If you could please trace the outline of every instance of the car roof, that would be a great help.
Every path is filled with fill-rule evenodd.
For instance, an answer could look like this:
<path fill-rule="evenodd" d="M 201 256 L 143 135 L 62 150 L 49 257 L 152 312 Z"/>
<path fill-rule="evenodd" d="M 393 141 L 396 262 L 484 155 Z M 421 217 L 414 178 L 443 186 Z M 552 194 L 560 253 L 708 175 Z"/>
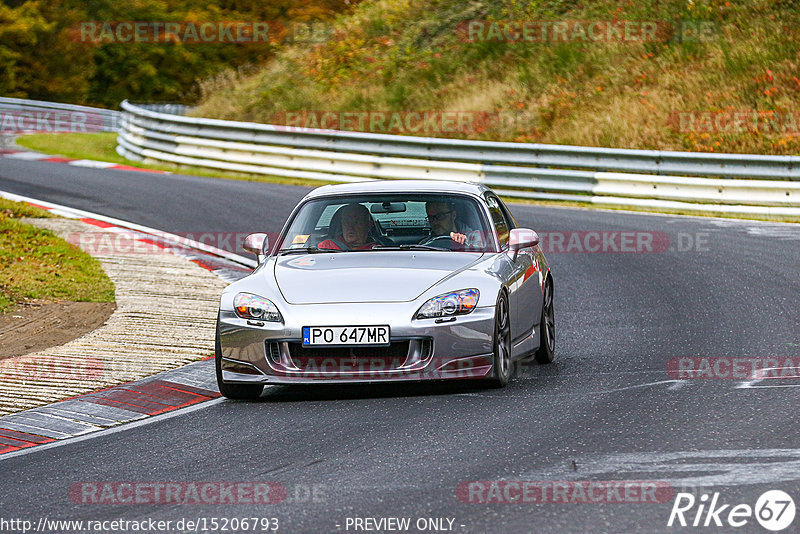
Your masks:
<path fill-rule="evenodd" d="M 491 189 L 482 184 L 471 182 L 462 182 L 439 180 L 377 180 L 364 182 L 327 185 L 318 187 L 306 195 L 306 199 L 332 195 L 340 195 L 372 193 L 464 193 L 476 195 L 480 195 Z"/>

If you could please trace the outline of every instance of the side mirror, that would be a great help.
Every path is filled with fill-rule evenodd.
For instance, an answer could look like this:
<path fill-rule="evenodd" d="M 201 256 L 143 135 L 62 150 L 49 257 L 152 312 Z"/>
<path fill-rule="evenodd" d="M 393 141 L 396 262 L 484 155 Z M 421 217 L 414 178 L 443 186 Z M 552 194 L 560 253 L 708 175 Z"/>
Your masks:
<path fill-rule="evenodd" d="M 269 248 L 269 242 L 267 234 L 263 233 L 254 233 L 249 235 L 244 239 L 243 246 L 244 250 L 256 255 L 258 263 L 261 263 L 268 252 Z"/>
<path fill-rule="evenodd" d="M 516 260 L 519 250 L 526 248 L 533 247 L 539 244 L 540 240 L 538 234 L 533 230 L 525 228 L 517 228 L 511 230 L 509 236 L 509 253 L 512 254 L 512 261 Z"/>

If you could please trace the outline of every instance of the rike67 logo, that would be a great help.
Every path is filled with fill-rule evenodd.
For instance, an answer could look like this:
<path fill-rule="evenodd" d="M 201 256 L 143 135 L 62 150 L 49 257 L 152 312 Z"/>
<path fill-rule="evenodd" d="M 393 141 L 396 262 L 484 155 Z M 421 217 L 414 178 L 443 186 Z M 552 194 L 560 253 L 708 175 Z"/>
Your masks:
<path fill-rule="evenodd" d="M 794 520 L 796 511 L 795 504 L 791 496 L 781 490 L 770 490 L 762 494 L 757 500 L 754 507 L 743 503 L 734 505 L 721 503 L 719 492 L 715 492 L 712 497 L 705 493 L 697 499 L 690 493 L 678 493 L 671 511 L 667 526 L 717 527 L 726 526 L 737 528 L 747 525 L 753 518 L 765 529 L 775 532 L 781 531 L 789 527 Z"/>

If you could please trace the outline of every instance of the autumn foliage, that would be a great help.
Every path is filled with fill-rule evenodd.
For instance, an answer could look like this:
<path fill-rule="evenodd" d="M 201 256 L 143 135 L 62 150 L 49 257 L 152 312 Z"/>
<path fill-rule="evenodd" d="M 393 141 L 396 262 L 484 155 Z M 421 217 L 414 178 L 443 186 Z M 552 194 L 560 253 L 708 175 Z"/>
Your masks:
<path fill-rule="evenodd" d="M 274 0 L 267 2 L 256 0 L 139 0 L 135 2 L 112 0 L 30 0 L 26 1 L 0 0 L 0 95 L 103 106 L 114 108 L 123 100 L 193 103 L 197 97 L 197 81 L 225 69 L 247 70 L 267 61 L 282 44 L 274 40 L 265 42 L 94 42 L 76 37 L 74 30 L 87 21 L 101 24 L 106 22 L 113 27 L 120 21 L 153 21 L 160 23 L 180 20 L 183 24 L 232 21 L 273 23 L 284 28 L 313 21 L 327 21 L 353 4 L 347 0 Z"/>

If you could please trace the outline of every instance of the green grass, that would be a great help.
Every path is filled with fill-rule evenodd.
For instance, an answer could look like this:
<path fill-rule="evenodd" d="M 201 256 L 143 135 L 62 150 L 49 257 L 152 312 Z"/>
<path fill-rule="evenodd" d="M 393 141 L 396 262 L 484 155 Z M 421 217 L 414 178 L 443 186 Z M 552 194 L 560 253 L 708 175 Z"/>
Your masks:
<path fill-rule="evenodd" d="M 117 134 L 110 133 L 82 133 L 60 134 L 36 134 L 24 135 L 17 138 L 16 143 L 20 146 L 48 154 L 59 155 L 70 158 L 98 160 L 121 164 L 130 164 L 127 160 L 115 152 Z"/>
<path fill-rule="evenodd" d="M 800 223 L 800 217 L 772 215 L 734 214 L 712 210 L 706 211 L 698 211 L 690 210 L 651 208 L 636 206 L 595 204 L 587 202 L 567 201 L 526 199 L 517 197 L 510 197 L 500 194 L 505 202 L 536 205 L 550 207 L 566 207 L 597 210 L 598 211 L 623 211 L 701 217 L 710 217 L 749 220 L 796 223 Z"/>
<path fill-rule="evenodd" d="M 0 197 L 0 217 L 13 218 L 29 217 L 34 218 L 53 218 L 56 217 L 47 210 L 30 205 L 26 203 L 11 201 L 4 198 Z"/>
<path fill-rule="evenodd" d="M 4 313 L 15 305 L 30 299 L 99 302 L 114 302 L 114 286 L 96 259 L 47 230 L 37 228 L 19 221 L 19 217 L 50 217 L 46 211 L 23 204 L 0 198 L 0 312 Z"/>
<path fill-rule="evenodd" d="M 59 133 L 57 134 L 31 134 L 18 137 L 15 143 L 19 146 L 47 154 L 58 155 L 70 158 L 103 161 L 132 166 L 139 168 L 148 169 L 206 177 L 275 183 L 313 187 L 324 185 L 335 182 L 299 179 L 265 175 L 250 174 L 209 169 L 201 167 L 169 164 L 160 164 L 145 162 L 136 162 L 125 159 L 116 152 L 116 141 L 117 135 L 113 133 Z"/>

